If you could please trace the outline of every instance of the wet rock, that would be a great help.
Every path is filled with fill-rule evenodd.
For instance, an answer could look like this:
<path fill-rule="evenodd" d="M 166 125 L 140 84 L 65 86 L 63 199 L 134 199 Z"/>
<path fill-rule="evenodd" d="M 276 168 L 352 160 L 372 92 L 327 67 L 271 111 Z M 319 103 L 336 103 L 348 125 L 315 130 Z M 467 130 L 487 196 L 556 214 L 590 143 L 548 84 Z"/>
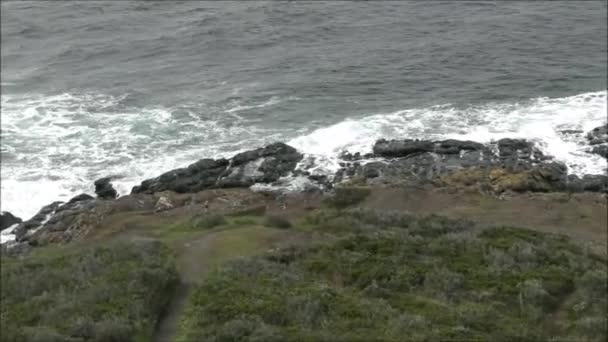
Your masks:
<path fill-rule="evenodd" d="M 440 141 L 418 140 L 409 139 L 397 140 L 391 140 L 379 139 L 373 147 L 374 154 L 378 156 L 392 158 L 406 157 L 417 154 L 428 152 L 445 155 L 452 154 L 459 154 L 466 151 L 476 151 L 489 150 L 482 144 L 476 142 L 451 139 Z"/>
<path fill-rule="evenodd" d="M 19 225 L 16 229 L 16 241 L 21 242 L 27 242 L 32 245 L 44 245 L 50 243 L 64 243 L 87 236 L 90 232 L 98 228 L 106 218 L 115 213 L 133 211 L 152 210 L 157 200 L 154 196 L 145 194 L 124 196 L 112 201 L 96 199 L 80 195 L 75 200 L 66 203 L 56 202 L 44 207 L 40 212 L 31 219 Z"/>
<path fill-rule="evenodd" d="M 115 199 L 118 195 L 117 191 L 113 187 L 111 183 L 114 177 L 105 177 L 99 179 L 94 182 L 95 190 L 96 195 L 97 194 L 98 198 L 105 199 Z"/>
<path fill-rule="evenodd" d="M 4 211 L 6 212 L 0 212 L 0 231 L 22 222 L 22 219 L 13 215 L 12 213 Z"/>
<path fill-rule="evenodd" d="M 476 142 L 470 141 L 464 141 L 452 139 L 436 142 L 434 147 L 433 152 L 440 154 L 458 154 L 462 151 L 480 151 L 486 149 L 484 145 Z"/>
<path fill-rule="evenodd" d="M 40 228 L 48 221 L 63 202 L 57 201 L 45 206 L 36 214 L 28 220 L 21 223 L 17 226 L 13 232 L 15 235 L 17 241 L 20 241 L 25 237 L 27 233 L 35 231 Z"/>
<path fill-rule="evenodd" d="M 386 166 L 386 164 L 382 162 L 370 162 L 372 163 L 365 164 L 362 168 L 362 176 L 369 179 L 374 178 L 380 177 L 383 173 L 384 170 Z"/>
<path fill-rule="evenodd" d="M 286 176 L 295 170 L 297 164 L 304 156 L 292 147 L 282 143 L 275 143 L 262 148 L 240 153 L 229 160 L 223 159 L 202 159 L 186 168 L 176 169 L 163 174 L 156 178 L 143 181 L 140 185 L 133 188 L 132 193 L 154 193 L 168 190 L 180 193 L 191 193 L 213 188 L 248 187 L 256 183 L 270 183 L 276 181 L 281 177 Z"/>
<path fill-rule="evenodd" d="M 499 153 L 499 157 L 506 159 L 520 159 L 525 160 L 529 159 L 538 160 L 545 160 L 547 159 L 540 150 L 534 147 L 534 144 L 524 139 L 518 139 L 502 138 L 497 143 Z"/>
<path fill-rule="evenodd" d="M 562 130 L 558 132 L 565 135 L 581 134 L 585 132 L 581 130 Z"/>
<path fill-rule="evenodd" d="M 94 197 L 91 196 L 83 193 L 83 194 L 78 195 L 69 200 L 67 203 L 68 204 L 79 202 L 83 201 L 94 200 Z"/>
<path fill-rule="evenodd" d="M 324 189 L 331 189 L 333 185 L 331 180 L 330 179 L 327 175 L 311 175 L 307 177 L 309 178 L 308 179 L 315 183 L 319 185 L 319 188 Z"/>
<path fill-rule="evenodd" d="M 184 168 L 174 169 L 163 174 L 155 178 L 143 181 L 141 185 L 137 186 L 132 189 L 132 194 L 139 193 L 146 193 L 150 194 L 168 190 L 174 191 L 180 193 L 193 192 L 197 192 L 206 188 L 214 187 L 218 179 L 225 171 L 229 163 L 227 159 L 220 159 L 216 160 L 210 159 L 202 159 Z"/>
<path fill-rule="evenodd" d="M 338 157 L 340 159 L 346 161 L 356 161 L 360 160 L 364 158 L 361 154 L 362 153 L 358 152 L 354 153 L 354 154 L 347 151 L 343 151 L 345 152 L 340 153 Z"/>
<path fill-rule="evenodd" d="M 418 153 L 430 152 L 434 150 L 434 145 L 431 141 L 423 140 L 404 139 L 402 140 L 389 140 L 381 139 L 377 141 L 373 147 L 373 151 L 375 155 L 383 157 L 395 158 L 400 157 L 406 157 Z"/>
<path fill-rule="evenodd" d="M 607 159 L 608 159 L 608 145 L 600 145 L 595 147 L 588 152 L 590 153 L 597 154 Z"/>
<path fill-rule="evenodd" d="M 587 138 L 589 141 L 590 145 L 595 145 L 604 143 L 608 143 L 608 125 L 603 125 L 605 126 L 600 126 L 593 129 L 587 133 Z"/>
<path fill-rule="evenodd" d="M 608 192 L 608 176 L 602 175 L 584 175 L 582 178 L 575 175 L 569 175 L 567 178 L 567 190 L 573 192 L 580 192 L 584 191 L 595 192 Z"/>

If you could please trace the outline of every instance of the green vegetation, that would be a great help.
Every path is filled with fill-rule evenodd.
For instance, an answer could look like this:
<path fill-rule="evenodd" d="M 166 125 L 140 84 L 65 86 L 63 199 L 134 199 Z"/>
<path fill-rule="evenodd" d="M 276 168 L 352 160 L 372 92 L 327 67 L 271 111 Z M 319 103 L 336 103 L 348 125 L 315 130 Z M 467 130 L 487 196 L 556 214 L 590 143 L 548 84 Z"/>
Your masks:
<path fill-rule="evenodd" d="M 606 337 L 606 261 L 573 244 L 565 237 L 512 228 L 476 229 L 469 221 L 449 219 L 435 215 L 419 218 L 399 213 L 353 209 L 349 210 L 322 210 L 310 215 L 304 224 L 326 237 L 320 243 L 304 247 L 292 247 L 275 250 L 261 256 L 233 261 L 209 275 L 205 282 L 195 289 L 181 325 L 179 341 L 312 341 L 495 340 L 499 341 L 574 340 L 603 341 Z"/>
<path fill-rule="evenodd" d="M 139 241 L 135 242 L 107 242 L 103 247 L 89 248 L 48 248 L 53 250 L 48 253 L 39 252 L 22 259 L 15 259 L 3 256 L 1 263 L 1 318 L 0 341 L 149 341 L 161 312 L 171 298 L 178 279 L 171 253 L 158 242 Z"/>
<path fill-rule="evenodd" d="M 196 230 L 205 229 L 209 229 L 226 224 L 227 222 L 223 215 L 217 214 L 201 214 L 203 215 L 198 215 L 192 218 L 191 227 Z"/>
<path fill-rule="evenodd" d="M 285 217 L 276 215 L 270 215 L 265 218 L 265 225 L 269 227 L 273 227 L 283 229 L 287 229 L 292 227 L 292 225 L 290 221 Z"/>
<path fill-rule="evenodd" d="M 167 310 L 164 323 L 180 320 L 179 330 L 169 329 L 171 340 L 186 341 L 587 341 L 605 341 L 607 334 L 607 260 L 561 236 L 512 227 L 487 228 L 475 226 L 471 221 L 437 216 L 415 216 L 406 213 L 355 208 L 363 204 L 379 205 L 376 194 L 373 201 L 365 201 L 370 189 L 355 182 L 339 187 L 322 209 L 309 212 L 286 210 L 274 215 L 263 205 L 236 212 L 181 214 L 156 221 L 158 217 L 119 218 L 139 229 L 68 244 L 39 247 L 21 259 L 3 257 L 0 341 L 152 341 L 154 326 L 170 300 L 187 301 L 185 312 L 180 304 Z M 492 207 L 476 197 L 473 216 Z M 175 292 L 178 274 L 188 292 Z M 153 239 L 159 239 L 175 250 L 176 267 L 171 252 Z"/>
<path fill-rule="evenodd" d="M 334 190 L 334 196 L 327 198 L 326 203 L 331 206 L 337 208 L 343 208 L 354 205 L 362 201 L 371 194 L 371 190 L 369 187 L 361 186 L 353 186 L 350 185 L 346 186 L 337 186 Z"/>

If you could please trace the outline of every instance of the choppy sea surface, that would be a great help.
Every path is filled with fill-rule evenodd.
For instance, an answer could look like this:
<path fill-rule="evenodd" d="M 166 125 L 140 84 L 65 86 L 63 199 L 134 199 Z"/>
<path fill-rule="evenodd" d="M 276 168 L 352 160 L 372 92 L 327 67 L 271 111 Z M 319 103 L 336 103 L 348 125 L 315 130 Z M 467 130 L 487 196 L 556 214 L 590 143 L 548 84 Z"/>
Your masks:
<path fill-rule="evenodd" d="M 314 172 L 330 172 L 337 167 L 337 154 L 343 150 L 367 152 L 377 138 L 458 138 L 485 142 L 504 137 L 521 137 L 536 141 L 541 149 L 567 164 L 571 173 L 605 173 L 606 163 L 598 156 L 586 153 L 583 135 L 563 135 L 560 130 L 588 130 L 606 122 L 607 100 L 607 1 L 529 2 L 525 1 L 327 2 L 222 1 L 150 2 L 2 1 L 1 8 L 1 208 L 26 219 L 51 201 L 66 200 L 81 192 L 93 193 L 92 181 L 106 175 L 122 175 L 114 184 L 123 195 L 142 180 L 202 158 L 225 156 L 280 140 L 305 152 L 314 162 Z"/>

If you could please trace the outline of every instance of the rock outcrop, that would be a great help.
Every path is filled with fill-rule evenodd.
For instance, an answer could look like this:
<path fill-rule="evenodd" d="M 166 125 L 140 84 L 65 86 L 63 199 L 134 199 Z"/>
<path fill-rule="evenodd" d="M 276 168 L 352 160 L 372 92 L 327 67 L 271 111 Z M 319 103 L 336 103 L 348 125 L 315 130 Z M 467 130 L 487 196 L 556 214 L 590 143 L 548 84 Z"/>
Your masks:
<path fill-rule="evenodd" d="M 22 219 L 13 215 L 12 213 L 8 212 L 0 212 L 0 231 L 22 222 Z"/>
<path fill-rule="evenodd" d="M 599 145 L 592 148 L 589 152 L 595 154 L 597 154 L 607 159 L 608 159 L 608 144 L 603 144 L 605 145 Z"/>
<path fill-rule="evenodd" d="M 430 183 L 441 186 L 458 187 L 475 187 L 496 193 L 507 191 L 523 192 L 528 191 L 538 192 L 559 191 L 606 191 L 608 187 L 608 177 L 602 175 L 586 176 L 582 178 L 568 175 L 566 166 L 545 155 L 530 142 L 522 139 L 510 139 L 506 138 L 491 144 L 485 145 L 470 141 L 450 140 L 437 141 L 405 139 L 401 140 L 378 140 L 373 148 L 374 157 L 382 157 L 382 160 L 361 164 L 359 162 L 347 163 L 336 175 L 337 182 L 349 177 L 356 176 L 366 179 L 369 184 L 377 184 Z"/>
<path fill-rule="evenodd" d="M 304 157 L 296 149 L 283 143 L 275 143 L 265 147 L 237 154 L 232 159 L 202 159 L 186 167 L 169 171 L 155 178 L 146 180 L 132 189 L 132 194 L 141 193 L 146 193 L 150 194 L 168 190 L 180 193 L 192 193 L 214 188 L 248 187 L 256 183 L 270 183 L 288 175 L 295 170 L 297 163 Z"/>
<path fill-rule="evenodd" d="M 85 194 L 81 194 L 66 202 L 54 202 L 44 207 L 30 219 L 19 224 L 14 231 L 17 243 L 28 243 L 32 245 L 38 245 L 53 242 L 60 242 L 64 243 L 86 235 L 94 229 L 109 215 L 116 212 L 120 212 L 152 209 L 157 200 L 154 196 L 148 195 L 125 196 L 112 201 L 97 199 Z"/>
<path fill-rule="evenodd" d="M 608 124 L 606 125 L 597 127 L 593 129 L 587 133 L 587 138 L 589 141 L 590 145 L 595 145 L 599 144 L 608 143 Z"/>
<path fill-rule="evenodd" d="M 111 183 L 114 177 L 105 177 L 99 179 L 94 182 L 95 190 L 96 195 L 97 194 L 98 198 L 105 199 L 115 199 L 118 195 L 117 191 L 113 187 Z"/>

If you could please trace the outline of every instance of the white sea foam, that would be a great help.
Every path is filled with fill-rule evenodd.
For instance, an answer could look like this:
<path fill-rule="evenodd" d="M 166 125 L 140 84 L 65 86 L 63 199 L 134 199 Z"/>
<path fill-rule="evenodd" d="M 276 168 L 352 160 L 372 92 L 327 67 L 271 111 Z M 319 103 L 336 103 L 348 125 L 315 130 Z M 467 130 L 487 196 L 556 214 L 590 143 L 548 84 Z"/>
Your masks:
<path fill-rule="evenodd" d="M 20 224 L 16 223 L 5 229 L 0 232 L 0 244 L 3 244 L 7 242 L 14 241 L 16 237 L 16 236 L 13 232 L 16 227 Z"/>
<path fill-rule="evenodd" d="M 248 109 L 261 108 L 268 107 L 277 104 L 281 102 L 279 98 L 275 97 L 273 97 L 266 101 L 260 104 L 250 105 L 237 105 L 226 110 L 224 111 L 227 113 L 233 113 L 248 110 Z"/>
<path fill-rule="evenodd" d="M 129 107 L 122 104 L 127 95 L 121 97 L 93 94 L 65 94 L 54 96 L 2 96 L 2 175 L 0 207 L 27 220 L 43 206 L 58 200 L 65 201 L 82 192 L 93 194 L 93 180 L 108 175 L 122 176 L 113 183 L 121 195 L 129 193 L 132 187 L 147 178 L 154 177 L 173 168 L 185 166 L 201 158 L 228 157 L 238 152 L 276 141 L 285 141 L 305 153 L 306 157 L 299 166 L 317 174 L 330 173 L 338 169 L 338 153 L 344 151 L 368 153 L 378 138 L 467 139 L 486 142 L 504 137 L 519 137 L 534 140 L 541 149 L 567 164 L 570 172 L 596 174 L 605 172 L 606 163 L 602 158 L 585 152 L 584 135 L 562 135 L 559 131 L 568 129 L 589 130 L 606 122 L 606 90 L 556 99 L 540 98 L 517 104 L 489 104 L 461 109 L 450 105 L 409 109 L 348 119 L 333 125 L 308 132 L 265 129 L 244 121 L 239 121 L 223 116 L 202 118 L 199 112 L 189 111 L 184 115 L 172 108 L 153 107 L 141 109 Z M 283 99 L 273 98 L 249 107 L 258 108 L 274 105 Z M 238 106 L 228 110 L 235 114 L 248 110 Z"/>
<path fill-rule="evenodd" d="M 82 192 L 93 194 L 93 180 L 110 175 L 121 176 L 113 183 L 121 195 L 129 193 L 132 187 L 147 178 L 151 178 L 171 169 L 184 166 L 201 158 L 227 157 L 237 152 L 278 139 L 276 132 L 199 117 L 198 113 L 188 112 L 185 118 L 173 115 L 174 109 L 157 107 L 143 109 L 124 106 L 120 103 L 126 96 L 119 97 L 91 94 L 65 94 L 54 96 L 7 96 L 2 94 L 2 174 L 0 207 L 26 219 L 33 215 L 43 206 L 57 200 L 65 201 Z"/>
<path fill-rule="evenodd" d="M 330 171 L 338 169 L 338 153 L 345 150 L 364 153 L 370 152 L 376 140 L 382 138 L 394 139 L 403 138 L 428 139 L 445 139 L 449 138 L 485 142 L 490 142 L 504 137 L 525 138 L 535 142 L 541 150 L 566 164 L 572 174 L 601 174 L 606 172 L 606 161 L 599 156 L 585 152 L 589 147 L 586 143 L 584 134 L 574 135 L 559 134 L 563 130 L 580 130 L 587 132 L 593 128 L 606 123 L 606 90 L 556 99 L 542 98 L 533 99 L 525 103 L 503 104 L 490 104 L 460 109 L 447 105 L 416 109 L 411 109 L 373 115 L 357 119 L 348 119 L 328 127 L 318 129 L 306 135 L 296 137 L 287 143 L 309 154 L 309 158 L 314 158 L 317 162 L 316 168 Z"/>

